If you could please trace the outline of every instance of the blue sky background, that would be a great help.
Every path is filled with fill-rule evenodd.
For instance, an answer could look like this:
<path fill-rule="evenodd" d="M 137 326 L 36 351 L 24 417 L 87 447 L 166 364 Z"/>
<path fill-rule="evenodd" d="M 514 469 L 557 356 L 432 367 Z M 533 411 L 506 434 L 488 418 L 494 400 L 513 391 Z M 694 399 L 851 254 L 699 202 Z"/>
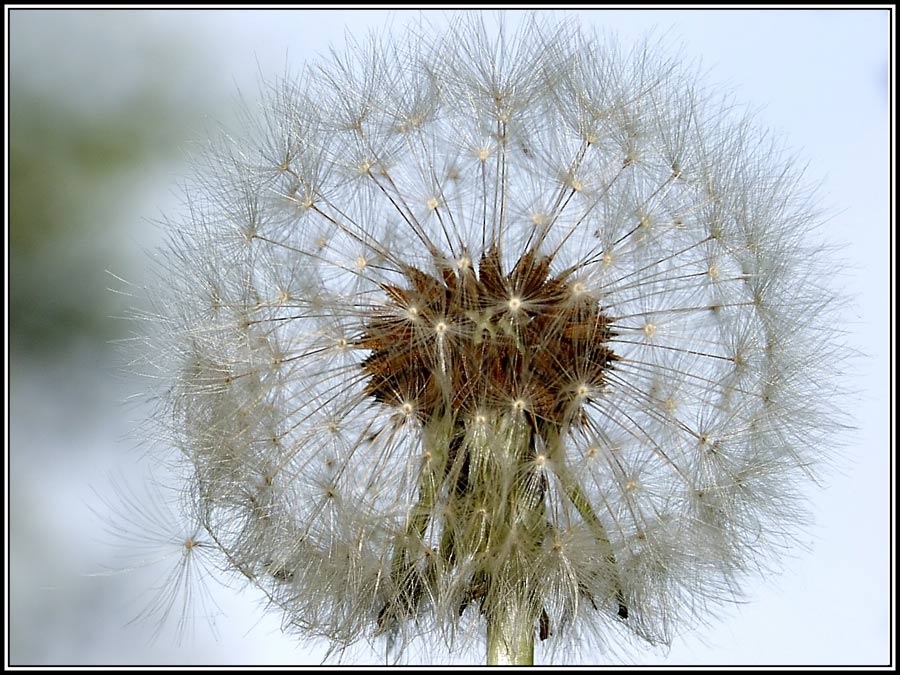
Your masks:
<path fill-rule="evenodd" d="M 651 31 L 682 58 L 701 61 L 708 78 L 758 110 L 758 118 L 809 163 L 807 177 L 821 184 L 819 195 L 828 218 L 821 234 L 835 244 L 841 271 L 831 280 L 846 296 L 847 342 L 862 355 L 851 363 L 848 387 L 857 393 L 846 404 L 855 421 L 823 489 L 811 490 L 816 522 L 784 573 L 747 584 L 747 604 L 723 610 L 708 629 L 678 637 L 669 652 L 632 652 L 633 664 L 882 664 L 889 658 L 890 606 L 889 279 L 891 221 L 889 209 L 889 13 L 885 10 L 581 10 L 566 12 L 582 23 L 615 34 L 626 45 Z M 214 588 L 221 610 L 217 640 L 203 619 L 177 645 L 168 627 L 152 642 L 153 625 L 128 624 L 148 583 L 147 574 L 90 576 L 111 562 L 100 520 L 91 510 L 109 472 L 127 472 L 141 457 L 126 438 L 136 411 L 118 404 L 131 383 L 110 376 L 117 358 L 110 348 L 80 345 L 53 357 L 11 356 L 16 374 L 10 390 L 11 550 L 11 663 L 181 663 L 316 664 L 325 653 L 321 643 L 301 644 L 280 632 L 279 617 L 261 612 L 254 592 Z M 165 131 L 176 150 L 144 170 L 118 177 L 115 190 L 127 198 L 111 213 L 110 258 L 103 268 L 139 280 L 143 253 L 159 240 L 159 215 L 178 213 L 177 182 L 186 174 L 185 151 L 210 128 L 233 121 L 239 91 L 253 102 L 260 78 L 274 78 L 343 43 L 345 32 L 358 36 L 370 30 L 401 29 L 420 12 L 354 9 L 289 11 L 13 11 L 9 25 L 13 95 L 18 81 L 88 115 L 115 107 L 151 80 L 184 115 L 180 125 Z M 587 651 L 579 660 L 611 665 L 622 657 Z M 430 10 L 427 18 L 439 27 L 450 14 Z M 377 662 L 378 654 L 357 651 L 357 662 Z M 413 655 L 411 661 L 428 663 L 428 656 Z"/>

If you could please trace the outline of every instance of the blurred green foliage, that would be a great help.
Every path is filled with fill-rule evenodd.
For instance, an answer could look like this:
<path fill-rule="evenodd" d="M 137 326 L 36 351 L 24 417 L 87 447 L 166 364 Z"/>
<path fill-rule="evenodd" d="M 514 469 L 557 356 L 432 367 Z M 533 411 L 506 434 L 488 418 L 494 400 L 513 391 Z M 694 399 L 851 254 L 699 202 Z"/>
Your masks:
<path fill-rule="evenodd" d="M 105 293 L 104 268 L 110 266 L 109 256 L 115 257 L 120 234 L 113 230 L 118 209 L 128 196 L 122 193 L 122 175 L 155 159 L 166 146 L 159 143 L 160 121 L 168 117 L 158 101 L 134 101 L 110 114 L 89 118 L 16 86 L 10 98 L 10 145 L 9 150 L 10 338 L 12 347 L 40 351 L 81 336 L 105 339 L 115 330 L 108 317 L 114 300 Z"/>
<path fill-rule="evenodd" d="M 112 316 L 121 313 L 122 299 L 107 289 L 117 283 L 105 270 L 129 276 L 142 265 L 128 260 L 125 251 L 144 215 L 135 208 L 165 160 L 171 161 L 185 137 L 185 127 L 192 122 L 196 107 L 184 104 L 185 79 L 197 70 L 194 54 L 184 45 L 135 27 L 140 17 L 49 13 L 22 17 L 17 26 L 24 26 L 11 42 L 13 63 L 10 74 L 9 127 L 9 325 L 11 349 L 37 354 L 65 350 L 68 345 L 89 341 L 103 344 L 124 328 Z M 130 54 L 130 69 L 124 69 L 104 42 L 121 33 L 124 25 L 136 39 Z M 48 41 L 81 60 L 77 64 L 57 62 L 61 53 L 44 48 Z M 48 87 L 47 74 L 57 74 Z"/>

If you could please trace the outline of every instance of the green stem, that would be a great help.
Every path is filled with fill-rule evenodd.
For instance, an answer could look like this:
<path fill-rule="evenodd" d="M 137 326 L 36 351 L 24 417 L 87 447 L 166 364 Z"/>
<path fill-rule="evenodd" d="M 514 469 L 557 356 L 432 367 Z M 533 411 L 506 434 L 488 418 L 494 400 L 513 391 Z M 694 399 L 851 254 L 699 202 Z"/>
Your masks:
<path fill-rule="evenodd" d="M 534 626 L 524 606 L 520 606 L 514 598 L 501 607 L 495 607 L 487 616 L 487 665 L 533 665 L 534 641 Z"/>
<path fill-rule="evenodd" d="M 628 619 L 629 611 L 618 575 L 616 557 L 604 526 L 592 509 L 589 501 L 582 491 L 577 479 L 570 475 L 564 467 L 560 466 L 557 471 L 557 475 L 563 485 L 564 492 L 591 530 L 609 565 L 609 569 L 615 576 L 614 581 L 616 600 L 618 604 L 618 616 L 623 619 Z"/>

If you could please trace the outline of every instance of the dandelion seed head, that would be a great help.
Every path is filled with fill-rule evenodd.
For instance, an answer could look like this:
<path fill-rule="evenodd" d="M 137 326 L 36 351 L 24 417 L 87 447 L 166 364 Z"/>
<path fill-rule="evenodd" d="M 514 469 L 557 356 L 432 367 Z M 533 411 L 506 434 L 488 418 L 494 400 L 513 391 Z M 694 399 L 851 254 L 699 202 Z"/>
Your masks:
<path fill-rule="evenodd" d="M 512 604 L 519 621 L 547 645 L 575 644 L 585 634 L 603 645 L 622 633 L 652 644 L 669 643 L 678 625 L 704 622 L 708 609 L 735 597 L 748 571 L 775 564 L 803 519 L 802 480 L 833 444 L 833 298 L 820 281 L 812 212 L 796 171 L 763 131 L 714 102 L 692 73 L 643 46 L 629 54 L 565 23 L 491 35 L 479 19 L 466 19 L 444 33 L 371 41 L 305 70 L 298 82 L 277 82 L 260 127 L 211 149 L 191 198 L 191 213 L 170 246 L 171 269 L 158 314 L 166 339 L 158 364 L 170 384 L 160 418 L 191 471 L 189 494 L 226 566 L 261 588 L 293 628 L 346 646 L 363 637 L 402 646 L 429 633 L 458 648 Z"/>

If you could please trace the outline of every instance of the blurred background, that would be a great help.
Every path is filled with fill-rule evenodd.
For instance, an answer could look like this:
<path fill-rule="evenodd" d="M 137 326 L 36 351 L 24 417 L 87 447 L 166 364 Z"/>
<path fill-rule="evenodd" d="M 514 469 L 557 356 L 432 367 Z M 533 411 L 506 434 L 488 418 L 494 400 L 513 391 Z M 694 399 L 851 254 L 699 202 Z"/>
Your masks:
<path fill-rule="evenodd" d="M 177 221 L 183 210 L 178 188 L 189 174 L 187 157 L 191 144 L 235 120 L 241 97 L 254 106 L 263 80 L 275 78 L 345 42 L 345 35 L 398 29 L 424 12 L 375 10 L 213 11 L 33 10 L 7 9 L 9 44 L 9 611 L 9 664 L 318 664 L 328 645 L 301 642 L 280 632 L 280 615 L 266 613 L 256 593 L 208 583 L 211 602 L 197 605 L 197 621 L 179 625 L 179 604 L 162 626 L 155 617 L 134 621 L 173 562 L 156 553 L 135 556 L 125 566 L 116 550 L 123 533 L 111 531 L 108 510 L 113 485 L 132 485 L 138 494 L 147 478 L 147 458 L 133 431 L 147 411 L 139 378 L 127 374 L 127 314 L 129 284 L 141 285 L 153 250 L 165 235 L 164 217 Z M 885 10 L 713 11 L 615 11 L 568 12 L 584 24 L 617 34 L 625 45 L 652 31 L 687 59 L 699 60 L 714 81 L 760 109 L 759 116 L 809 162 L 808 178 L 821 180 L 821 204 L 830 217 L 824 229 L 846 270 L 833 281 L 852 298 L 846 307 L 848 343 L 864 355 L 855 362 L 849 388 L 859 393 L 846 403 L 857 424 L 824 489 L 813 492 L 816 523 L 782 576 L 760 579 L 748 589 L 748 603 L 723 611 L 707 630 L 678 637 L 670 650 L 632 654 L 635 664 L 884 664 L 890 649 L 889 263 L 889 13 Z M 385 655 L 361 648 L 351 663 L 383 663 Z M 623 655 L 583 654 L 581 660 L 614 665 Z M 435 27 L 449 21 L 449 14 L 426 12 Z M 429 663 L 430 654 L 413 655 L 410 661 Z"/>

